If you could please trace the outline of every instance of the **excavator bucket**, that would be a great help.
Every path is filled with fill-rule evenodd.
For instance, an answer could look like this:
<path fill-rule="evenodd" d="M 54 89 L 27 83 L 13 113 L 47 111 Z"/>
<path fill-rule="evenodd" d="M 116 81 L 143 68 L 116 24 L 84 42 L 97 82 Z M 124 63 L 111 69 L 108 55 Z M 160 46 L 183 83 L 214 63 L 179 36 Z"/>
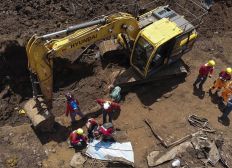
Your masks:
<path fill-rule="evenodd" d="M 54 121 L 54 117 L 51 112 L 47 109 L 47 107 L 42 98 L 35 99 L 31 98 L 23 105 L 23 109 L 25 110 L 27 115 L 31 121 L 33 126 L 38 130 L 42 131 L 43 132 L 51 132 L 53 129 Z"/>
<path fill-rule="evenodd" d="M 28 65 L 31 72 L 35 74 L 38 78 L 41 91 L 44 96 L 44 98 L 40 97 L 37 96 L 39 95 L 33 95 L 36 97 L 29 100 L 25 103 L 23 108 L 26 112 L 27 115 L 32 122 L 32 125 L 42 131 L 51 131 L 53 127 L 54 123 L 54 117 L 50 111 L 49 110 L 51 106 L 52 88 L 52 62 L 53 61 L 49 62 L 44 59 L 47 55 L 48 50 L 44 45 L 42 41 L 38 36 L 34 35 L 29 41 L 26 47 L 27 54 L 28 60 Z M 35 87 L 34 83 L 32 86 Z M 31 81 L 34 82 L 36 81 Z M 34 87 L 33 90 L 35 89 Z"/>

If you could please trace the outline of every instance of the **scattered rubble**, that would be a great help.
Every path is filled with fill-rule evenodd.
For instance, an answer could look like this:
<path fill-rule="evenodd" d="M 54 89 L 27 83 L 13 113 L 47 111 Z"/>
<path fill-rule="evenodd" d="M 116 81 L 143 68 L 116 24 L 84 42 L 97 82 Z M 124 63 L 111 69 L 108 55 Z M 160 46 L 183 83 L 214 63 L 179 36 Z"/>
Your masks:
<path fill-rule="evenodd" d="M 73 168 L 79 168 L 84 164 L 87 159 L 86 158 L 82 156 L 80 152 L 76 153 L 75 153 L 70 162 L 70 166 Z"/>
<path fill-rule="evenodd" d="M 201 130 L 193 134 L 189 134 L 192 136 L 185 136 L 189 138 L 180 138 L 187 142 L 179 141 L 178 146 L 172 147 L 171 146 L 166 144 L 164 147 L 169 149 L 168 150 L 167 152 L 154 151 L 150 153 L 147 157 L 149 167 L 150 166 L 157 166 L 174 159 L 178 157 L 181 159 L 181 155 L 189 151 L 195 151 L 196 155 L 195 154 L 196 159 L 200 159 L 204 165 L 206 167 L 209 163 L 210 164 L 215 167 L 219 162 L 220 161 L 225 168 L 227 165 L 226 161 L 222 157 L 221 153 L 223 152 L 222 147 L 224 143 L 224 140 L 221 134 L 218 134 L 209 130 L 212 128 L 205 130 Z M 193 126 L 196 126 L 205 128 L 209 128 L 208 124 L 208 120 L 203 118 L 201 121 L 204 121 L 203 124 L 199 122 L 195 123 L 193 119 L 194 118 L 200 120 L 200 117 L 199 117 L 192 115 L 195 117 L 191 117 L 188 119 Z M 158 136 L 155 137 L 160 140 L 161 139 L 156 137 Z M 186 149 L 191 149 L 192 150 L 188 150 Z M 145 122 L 148 124 L 150 123 Z M 168 148 L 171 147 L 171 149 Z"/>

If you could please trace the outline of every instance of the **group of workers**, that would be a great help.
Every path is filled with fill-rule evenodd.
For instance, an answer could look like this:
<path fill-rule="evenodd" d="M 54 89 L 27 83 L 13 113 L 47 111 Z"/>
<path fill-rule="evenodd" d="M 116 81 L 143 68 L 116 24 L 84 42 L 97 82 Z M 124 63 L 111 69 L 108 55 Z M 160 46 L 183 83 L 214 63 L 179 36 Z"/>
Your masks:
<path fill-rule="evenodd" d="M 229 114 L 232 110 L 232 82 L 231 78 L 232 72 L 232 68 L 228 67 L 226 69 L 221 71 L 218 76 L 218 78 L 214 81 L 213 85 L 209 88 L 209 92 L 211 92 L 211 93 L 215 90 L 216 90 L 215 93 L 219 93 L 217 92 L 221 91 L 221 96 L 220 96 L 222 99 L 226 104 L 225 108 L 224 108 L 222 116 L 218 118 L 220 123 L 226 120 Z M 213 74 L 215 67 L 215 61 L 213 60 L 209 60 L 206 64 L 202 65 L 199 70 L 199 73 L 196 80 L 193 85 L 195 89 L 203 90 L 203 85 L 209 76 L 209 78 L 211 78 Z"/>
<path fill-rule="evenodd" d="M 113 114 L 116 110 L 120 110 L 120 105 L 117 103 L 120 98 L 120 88 L 116 87 L 111 95 L 111 100 L 97 99 L 96 102 L 101 107 L 103 118 L 103 124 L 101 125 L 93 118 L 87 119 L 86 127 L 88 132 L 88 136 L 84 136 L 84 130 L 81 128 L 79 128 L 70 133 L 69 139 L 71 146 L 74 147 L 84 146 L 87 144 L 88 140 L 91 141 L 94 139 L 102 138 L 102 140 L 113 140 L 114 142 L 113 134 L 115 130 L 112 123 L 112 118 Z M 228 67 L 220 72 L 218 78 L 214 81 L 212 86 L 208 90 L 212 93 L 215 89 L 215 93 L 221 92 L 221 96 L 222 100 L 226 103 L 222 116 L 218 118 L 220 123 L 227 118 L 229 114 L 232 110 L 232 82 L 231 78 L 232 72 L 232 68 Z M 206 81 L 208 77 L 211 78 L 213 74 L 215 67 L 215 60 L 209 60 L 206 64 L 202 65 L 199 70 L 199 73 L 196 80 L 193 85 L 194 89 L 198 89 L 203 91 L 203 85 Z M 81 118 L 85 117 L 80 108 L 78 100 L 74 98 L 70 92 L 65 95 L 67 100 L 66 107 L 66 113 L 65 111 L 66 116 L 70 115 L 71 121 L 72 123 L 77 122 L 75 118 L 78 114 Z M 108 121 L 106 120 L 108 115 Z"/>
<path fill-rule="evenodd" d="M 69 137 L 69 141 L 71 146 L 74 147 L 82 147 L 87 145 L 88 139 L 90 142 L 94 139 L 98 139 L 100 138 L 104 141 L 114 141 L 113 134 L 115 130 L 114 129 L 112 122 L 113 113 L 117 110 L 120 110 L 120 105 L 115 101 L 117 101 L 119 97 L 119 93 L 118 91 L 116 95 L 116 99 L 114 96 L 111 100 L 97 99 L 95 102 L 101 106 L 101 108 L 103 116 L 103 124 L 101 125 L 93 118 L 88 119 L 86 125 L 88 136 L 84 135 L 84 131 L 81 127 L 76 130 L 72 131 Z M 65 114 L 66 116 L 70 115 L 71 120 L 72 124 L 76 122 L 76 117 L 77 115 L 81 117 L 81 118 L 85 118 L 85 117 L 80 108 L 80 105 L 77 99 L 75 99 L 73 95 L 70 93 L 65 94 L 66 100 L 66 110 Z M 107 119 L 107 115 L 108 117 L 108 122 Z M 116 86 L 117 92 L 118 90 Z"/>

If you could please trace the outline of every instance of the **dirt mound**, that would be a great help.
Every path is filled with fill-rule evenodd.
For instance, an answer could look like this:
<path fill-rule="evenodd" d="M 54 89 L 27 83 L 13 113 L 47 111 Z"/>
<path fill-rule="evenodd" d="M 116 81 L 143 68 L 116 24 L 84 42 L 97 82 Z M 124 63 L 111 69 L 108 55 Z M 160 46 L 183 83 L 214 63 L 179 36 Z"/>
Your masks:
<path fill-rule="evenodd" d="M 22 119 L 14 109 L 17 109 L 21 102 L 32 96 L 31 86 L 27 66 L 27 62 L 25 48 L 26 41 L 35 33 L 42 34 L 66 28 L 71 25 L 76 24 L 81 21 L 92 19 L 104 14 L 111 13 L 114 11 L 121 11 L 130 12 L 131 6 L 125 6 L 133 2 L 132 0 L 127 2 L 120 0 L 115 1 L 109 0 L 96 1 L 92 0 L 84 1 L 73 1 L 66 0 L 62 1 L 56 0 L 16 0 L 13 4 L 11 0 L 7 0 L 0 4 L 0 34 L 1 38 L 0 43 L 0 93 L 8 86 L 10 86 L 10 94 L 6 95 L 1 99 L 0 118 L 0 125 L 4 124 L 8 122 L 13 124 L 17 121 L 23 121 L 27 119 L 20 120 Z M 80 89 L 74 90 L 75 93 L 83 104 L 83 108 L 87 109 L 92 106 L 91 100 L 100 97 L 104 94 L 103 82 L 94 76 L 99 75 L 98 70 L 93 68 L 97 66 L 88 60 L 77 64 L 71 65 L 70 62 L 64 62 L 55 64 L 56 70 L 55 75 L 55 91 L 58 92 L 55 96 L 54 107 L 58 107 L 53 110 L 57 115 L 62 114 L 64 110 L 63 107 L 64 103 L 60 109 L 56 102 L 65 101 L 61 98 L 55 99 L 57 95 L 64 95 L 62 94 L 71 88 L 64 88 L 75 82 L 80 86 Z M 56 76 L 60 76 L 60 78 L 56 78 Z M 69 68 L 74 66 L 74 69 Z M 59 90 L 60 87 L 65 89 L 63 89 Z"/>
<path fill-rule="evenodd" d="M 79 1 L 73 0 L 15 0 L 14 2 L 11 0 L 6 0 L 0 4 L 0 29 L 1 41 L 4 41 L 8 39 L 17 39 L 25 41 L 35 33 L 42 34 L 61 29 L 61 28 L 65 28 L 69 25 L 77 24 L 80 21 L 91 19 L 99 16 L 104 14 L 111 13 L 114 11 L 124 11 L 128 12 L 132 9 L 125 5 L 127 5 L 133 2 L 133 0 L 127 1 L 119 0 L 115 1 L 109 0 L 100 0 L 102 1 L 92 0 L 85 1 L 77 0 Z"/>
<path fill-rule="evenodd" d="M 19 116 L 18 112 L 21 101 L 27 98 L 27 97 L 31 97 L 31 86 L 28 74 L 27 67 L 27 62 L 25 52 L 25 48 L 20 46 L 17 41 L 7 41 L 0 44 L 1 51 L 0 56 L 0 105 L 1 103 L 0 110 L 0 125 L 4 124 L 9 123 L 13 125 L 16 125 L 23 122 L 29 122 L 27 118 L 22 116 Z"/>
<path fill-rule="evenodd" d="M 213 5 L 208 14 L 208 15 L 205 16 L 203 20 L 203 24 L 200 26 L 199 30 L 202 36 L 207 37 L 211 37 L 215 34 L 219 34 L 224 35 L 224 33 L 227 31 L 232 31 L 232 12 L 231 14 L 232 8 L 232 1 L 228 0 L 228 1 L 217 0 L 219 1 L 215 1 L 214 5 Z"/>

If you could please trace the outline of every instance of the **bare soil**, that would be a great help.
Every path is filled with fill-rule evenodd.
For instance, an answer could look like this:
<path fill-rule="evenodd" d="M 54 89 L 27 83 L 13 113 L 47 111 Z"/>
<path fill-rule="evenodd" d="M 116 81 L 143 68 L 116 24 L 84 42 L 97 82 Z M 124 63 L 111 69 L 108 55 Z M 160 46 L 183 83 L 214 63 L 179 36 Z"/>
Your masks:
<path fill-rule="evenodd" d="M 49 134 L 42 134 L 33 130 L 30 126 L 28 118 L 18 113 L 22 102 L 32 97 L 30 80 L 28 74 L 25 47 L 26 42 L 34 33 L 43 34 L 65 28 L 74 24 L 116 11 L 121 11 L 133 13 L 134 6 L 133 1 L 111 0 L 98 1 L 94 0 L 83 1 L 53 0 L 5 0 L 0 5 L 0 93 L 9 86 L 9 91 L 0 100 L 0 152 L 0 167 L 23 167 L 65 167 L 69 167 L 69 162 L 75 151 L 67 147 L 66 140 L 70 131 L 85 124 L 81 120 L 76 126 L 70 126 L 70 119 L 64 116 L 65 104 L 64 93 L 71 90 L 79 100 L 81 107 L 84 112 L 90 111 L 96 107 L 95 99 L 108 96 L 109 73 L 119 66 L 127 67 L 128 63 L 122 53 L 113 58 L 108 56 L 101 60 L 93 57 L 97 47 L 90 48 L 82 59 L 71 64 L 68 60 L 56 60 L 55 65 L 54 107 L 52 111 L 55 115 L 57 122 L 55 126 L 56 132 Z M 223 125 L 217 122 L 217 118 L 221 113 L 216 96 L 211 97 L 207 92 L 218 72 L 225 67 L 232 65 L 231 53 L 232 33 L 232 12 L 231 1 L 215 1 L 215 4 L 204 19 L 204 23 L 199 28 L 200 37 L 192 51 L 185 55 L 184 59 L 186 64 L 190 67 L 191 74 L 184 81 L 171 81 L 160 86 L 155 85 L 146 85 L 133 88 L 130 93 L 125 93 L 121 111 L 115 118 L 114 123 L 117 128 L 127 132 L 128 138 L 132 143 L 135 154 L 135 167 L 147 167 L 146 155 L 153 150 L 165 150 L 153 136 L 143 120 L 148 117 L 158 132 L 167 142 L 171 142 L 197 130 L 190 126 L 186 119 L 189 115 L 194 114 L 208 118 L 211 125 L 219 132 L 223 132 L 227 154 L 231 156 L 231 125 L 229 121 Z M 208 80 L 204 88 L 206 92 L 204 98 L 200 98 L 192 91 L 192 84 L 196 78 L 199 65 L 212 58 L 216 59 L 217 64 L 215 76 Z M 92 160 L 88 160 L 84 167 L 108 167 L 124 167 L 120 165 L 110 165 L 106 163 L 102 164 L 97 162 L 93 164 Z M 182 158 L 193 168 L 197 163 L 191 162 L 192 156 L 186 156 Z M 95 117 L 102 122 L 100 110 L 88 115 Z M 140 1 L 140 5 L 151 1 Z M 170 167 L 169 163 L 159 167 Z M 232 161 L 227 159 L 232 167 Z"/>

